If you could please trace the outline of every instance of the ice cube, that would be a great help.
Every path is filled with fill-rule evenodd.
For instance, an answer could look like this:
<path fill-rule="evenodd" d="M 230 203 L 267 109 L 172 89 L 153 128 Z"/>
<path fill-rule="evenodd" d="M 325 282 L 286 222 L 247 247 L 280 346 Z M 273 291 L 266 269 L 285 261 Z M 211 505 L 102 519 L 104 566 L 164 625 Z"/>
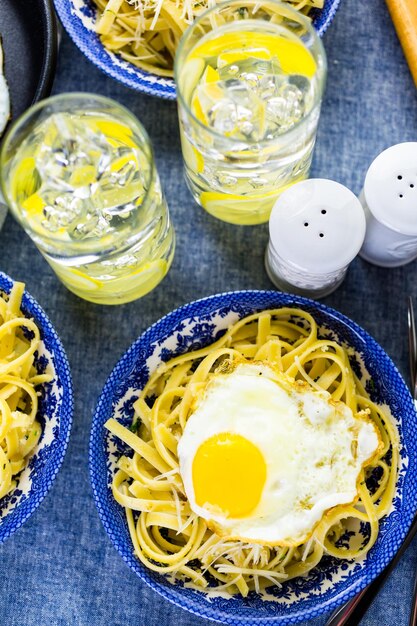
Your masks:
<path fill-rule="evenodd" d="M 227 65 L 219 69 L 218 68 L 219 77 L 223 80 L 234 78 L 240 74 L 239 67 L 239 65 L 235 63 L 234 63 Z"/>
<path fill-rule="evenodd" d="M 273 74 L 266 74 L 260 78 L 259 82 L 257 86 L 257 92 L 258 96 L 264 100 L 267 100 L 275 95 L 277 90 L 277 83 L 281 82 L 281 77 Z"/>
<path fill-rule="evenodd" d="M 84 239 L 93 234 L 97 226 L 100 219 L 100 216 L 98 212 L 87 212 L 85 215 L 83 220 L 78 222 L 75 226 L 69 233 L 70 237 L 76 240 L 80 240 Z"/>
<path fill-rule="evenodd" d="M 222 80 L 225 80 L 233 78 L 238 79 L 245 83 L 251 88 L 258 89 L 263 76 L 268 75 L 273 75 L 281 72 L 280 66 L 276 58 L 259 59 L 257 58 L 242 58 L 242 59 L 221 67 L 219 69 L 219 75 Z"/>
<path fill-rule="evenodd" d="M 258 141 L 263 135 L 265 112 L 265 106 L 263 102 L 249 86 L 240 80 L 232 79 L 198 86 L 197 94 L 203 113 L 210 127 L 220 133 L 237 139 Z"/>
<path fill-rule="evenodd" d="M 44 138 L 36 155 L 36 165 L 43 182 L 52 188 L 66 190 L 85 184 L 86 173 L 90 178 L 94 178 L 97 172 L 99 162 L 107 152 L 111 156 L 111 146 L 105 142 L 104 137 L 99 133 L 94 134 L 80 119 L 73 118 L 66 114 L 54 114 L 48 122 Z M 92 133 L 94 137 L 92 141 Z"/>
<path fill-rule="evenodd" d="M 223 187 L 233 187 L 238 183 L 238 179 L 234 176 L 223 172 L 221 171 L 217 173 L 217 180 L 219 184 Z"/>
<path fill-rule="evenodd" d="M 139 149 L 116 142 L 99 130 L 96 125 L 81 115 L 57 114 L 50 118 L 44 130 L 44 138 L 36 155 L 36 166 L 42 184 L 38 192 L 45 204 L 42 225 L 51 232 L 64 228 L 71 238 L 79 240 L 89 237 L 100 237 L 117 227 L 136 211 L 146 193 L 149 176 L 149 164 Z"/>
<path fill-rule="evenodd" d="M 69 189 L 69 181 L 71 173 L 69 169 L 69 156 L 67 151 L 63 149 L 55 150 L 50 146 L 44 143 L 39 150 L 36 159 L 36 168 L 42 180 L 49 181 L 49 184 L 52 188 L 57 187 L 62 189 L 66 188 Z"/>
<path fill-rule="evenodd" d="M 282 75 L 278 76 L 269 77 L 269 84 L 264 92 L 259 93 L 261 97 L 266 103 L 266 130 L 267 136 L 273 136 L 284 132 L 288 130 L 297 123 L 303 119 L 307 111 L 307 97 L 310 91 L 310 81 L 305 76 L 286 76 Z M 276 84 L 272 90 L 272 83 Z"/>
<path fill-rule="evenodd" d="M 75 221 L 79 220 L 83 210 L 83 199 L 76 196 L 70 191 L 52 189 L 45 187 L 41 187 L 38 193 L 45 204 L 43 211 L 43 219 L 42 224 L 49 232 L 55 232 L 62 228 L 66 228 Z"/>
<path fill-rule="evenodd" d="M 257 176 L 255 176 L 249 180 L 249 184 L 255 189 L 260 189 L 268 184 L 268 179 Z"/>

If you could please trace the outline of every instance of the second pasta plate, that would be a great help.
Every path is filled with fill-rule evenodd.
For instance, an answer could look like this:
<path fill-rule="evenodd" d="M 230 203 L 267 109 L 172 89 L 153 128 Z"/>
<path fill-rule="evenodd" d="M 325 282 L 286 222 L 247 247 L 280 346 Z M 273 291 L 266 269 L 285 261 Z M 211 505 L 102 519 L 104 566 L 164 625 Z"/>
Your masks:
<path fill-rule="evenodd" d="M 25 460 L 24 466 L 13 469 L 19 450 L 25 447 L 31 432 L 24 428 L 26 419 L 30 416 L 21 412 L 32 407 L 31 402 L 25 401 L 27 408 L 23 409 L 19 403 L 11 412 L 7 405 L 16 390 L 19 369 L 18 365 L 9 372 L 10 359 L 19 360 L 19 348 L 15 346 L 15 352 L 5 356 L 5 346 L 7 342 L 6 323 L 2 327 L 2 357 L 0 361 L 0 449 L 2 453 L 3 465 L 0 472 L 0 487 L 4 487 L 6 465 L 12 465 L 12 488 L 6 487 L 7 492 L 0 500 L 0 545 L 22 526 L 39 505 L 47 494 L 61 466 L 69 440 L 73 411 L 73 400 L 72 383 L 69 365 L 64 349 L 58 336 L 46 314 L 32 296 L 25 291 L 21 303 L 21 311 L 24 317 L 38 328 L 40 335 L 40 342 L 34 354 L 34 367 L 38 376 L 47 375 L 47 382 L 37 385 L 35 392 L 38 398 L 36 420 L 36 443 Z M 8 299 L 15 285 L 14 281 L 5 274 L 0 271 L 0 297 L 4 306 L 3 296 Z M 22 326 L 23 331 L 27 334 L 28 343 L 33 337 L 33 331 Z M 26 391 L 28 386 L 27 381 L 21 380 L 22 391 Z M 23 420 L 19 427 L 14 426 L 15 420 Z"/>
<path fill-rule="evenodd" d="M 289 624 L 313 618 L 348 600 L 368 584 L 384 569 L 399 547 L 410 525 L 417 507 L 417 495 L 413 486 L 417 473 L 417 447 L 414 436 L 417 425 L 417 416 L 409 391 L 394 364 L 380 347 L 366 332 L 340 313 L 314 301 L 273 291 L 241 291 L 212 296 L 177 309 L 149 328 L 131 347 L 115 367 L 100 397 L 93 420 L 90 443 L 90 471 L 95 501 L 104 527 L 116 548 L 130 567 L 152 588 L 170 601 L 202 617 L 234 625 Z M 266 593 L 259 593 L 257 578 L 249 575 L 231 598 L 224 593 L 210 593 L 213 577 L 192 559 L 188 565 L 200 573 L 209 581 L 205 591 L 201 591 L 185 575 L 174 580 L 170 566 L 193 533 L 198 534 L 199 528 L 195 518 L 191 519 L 188 532 L 181 527 L 182 542 L 176 532 L 175 509 L 173 503 L 167 517 L 159 516 L 161 503 L 142 518 L 149 521 L 140 528 L 140 516 L 134 506 L 148 498 L 147 490 L 140 487 L 140 481 L 150 479 L 152 474 L 153 456 L 160 466 L 161 476 L 151 484 L 158 490 L 158 481 L 174 481 L 175 470 L 166 472 L 165 464 L 149 448 L 138 445 L 134 457 L 129 442 L 135 444 L 138 429 L 132 423 L 138 398 L 157 368 L 176 357 L 205 348 L 222 339 L 231 327 L 246 317 L 262 311 L 283 309 L 292 326 L 289 332 L 286 351 L 297 345 L 293 330 L 299 322 L 296 314 L 292 320 L 291 309 L 300 309 L 314 318 L 318 329 L 318 339 L 343 346 L 358 389 L 370 398 L 368 406 L 388 407 L 394 431 L 398 431 L 398 441 L 388 453 L 384 452 L 375 474 L 370 470 L 366 478 L 370 493 L 379 493 L 374 499 L 377 507 L 390 483 L 389 471 L 383 479 L 380 475 L 398 453 L 398 469 L 386 513 L 380 519 L 377 540 L 368 552 L 355 559 L 325 555 L 304 575 L 293 576 L 294 571 L 301 572 L 304 563 L 313 562 L 315 548 L 330 538 L 337 550 L 354 545 L 357 552 L 369 539 L 369 526 L 361 512 L 352 526 L 339 533 L 336 515 L 333 520 L 335 530 L 323 539 L 316 530 L 317 541 L 304 543 L 301 550 L 285 547 L 281 553 L 276 546 L 265 554 L 261 548 L 256 558 L 247 548 L 244 554 L 252 564 L 268 560 L 291 559 L 297 569 L 291 569 L 291 563 L 277 585 L 267 586 Z M 138 544 L 133 545 L 128 525 L 149 538 L 148 557 L 138 558 Z M 216 585 L 232 568 L 215 562 L 225 555 L 212 553 L 212 573 L 220 573 Z M 247 341 L 248 331 L 238 331 L 239 344 L 250 358 L 255 358 L 255 347 Z M 111 484 L 118 486 L 120 500 L 132 502 L 133 511 L 129 519 L 114 497 Z M 189 370 L 177 368 L 176 383 L 179 387 L 183 370 L 190 379 L 201 362 L 201 354 L 197 353 L 195 363 Z M 164 373 L 148 396 L 154 405 L 167 379 Z M 209 535 L 214 525 L 207 523 L 208 531 L 198 539 L 210 549 L 217 540 Z M 166 458 L 168 463 L 177 444 L 166 433 Z M 156 551 L 166 546 L 165 575 L 161 570 Z M 129 471 L 137 475 L 136 494 L 128 493 Z M 378 484 L 385 480 L 385 487 L 379 492 L 373 482 L 373 475 Z M 233 559 L 233 550 L 226 542 L 227 558 Z M 311 383 L 323 373 L 319 364 Z M 124 444 L 118 435 L 122 431 L 128 433 Z M 142 410 L 145 421 L 148 410 L 144 404 Z M 179 518 L 186 506 L 180 503 Z M 293 369 L 301 366 L 295 357 Z M 171 432 L 177 435 L 178 429 L 172 426 Z M 329 365 L 328 381 L 333 378 Z M 163 530 L 164 520 L 171 520 Z M 335 389 L 338 384 L 330 383 L 330 388 Z M 284 320 L 284 335 L 288 325 Z M 313 372 L 309 363 L 306 371 Z M 142 454 L 149 459 L 142 462 Z"/>

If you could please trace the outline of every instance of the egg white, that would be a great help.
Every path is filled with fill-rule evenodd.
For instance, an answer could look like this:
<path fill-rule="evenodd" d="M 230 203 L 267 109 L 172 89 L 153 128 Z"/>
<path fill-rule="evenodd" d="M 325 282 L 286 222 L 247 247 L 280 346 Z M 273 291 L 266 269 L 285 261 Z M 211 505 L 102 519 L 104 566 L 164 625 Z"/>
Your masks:
<path fill-rule="evenodd" d="M 216 374 L 208 384 L 194 411 L 189 418 L 178 446 L 180 470 L 186 494 L 193 511 L 208 521 L 216 533 L 237 539 L 273 545 L 298 545 L 306 540 L 327 510 L 337 505 L 353 502 L 357 495 L 357 480 L 362 467 L 377 453 L 380 441 L 376 426 L 365 416 L 355 415 L 344 403 L 332 401 L 329 393 L 315 391 L 291 380 L 262 363 L 240 363 L 231 373 Z M 255 444 L 263 455 L 267 468 L 267 475 L 260 502 L 247 517 L 233 519 L 207 505 L 197 505 L 193 487 L 192 468 L 194 456 L 202 443 L 213 436 L 225 432 L 239 434 Z"/>
<path fill-rule="evenodd" d="M 3 71 L 3 54 L 2 45 L 0 39 L 0 137 L 3 132 L 10 117 L 10 97 L 9 90 Z"/>

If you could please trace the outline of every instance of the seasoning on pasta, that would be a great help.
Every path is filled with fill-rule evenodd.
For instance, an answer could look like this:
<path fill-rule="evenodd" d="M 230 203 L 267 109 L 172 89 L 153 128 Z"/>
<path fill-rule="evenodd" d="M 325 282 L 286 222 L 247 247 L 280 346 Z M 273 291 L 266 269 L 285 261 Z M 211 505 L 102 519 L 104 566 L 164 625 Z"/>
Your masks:
<path fill-rule="evenodd" d="M 261 593 L 270 586 L 304 574 L 316 566 L 324 555 L 350 559 L 363 557 L 377 540 L 380 518 L 389 512 L 395 490 L 398 461 L 398 433 L 385 411 L 372 402 L 351 367 L 347 349 L 329 338 L 320 338 L 314 317 L 301 309 L 283 308 L 250 315 L 231 326 L 221 339 L 206 348 L 181 355 L 160 366 L 151 377 L 136 403 L 133 428 L 128 430 L 111 417 L 105 427 L 133 449 L 133 457 L 121 456 L 112 486 L 114 497 L 125 509 L 136 556 L 149 568 L 210 591 L 246 596 L 252 590 Z M 353 519 L 367 527 L 367 536 L 356 543 L 346 532 Z"/>
<path fill-rule="evenodd" d="M 36 419 L 38 407 L 38 398 L 35 387 L 51 380 L 50 374 L 38 374 L 34 366 L 34 353 L 38 348 L 40 340 L 39 330 L 34 321 L 23 316 L 20 309 L 24 287 L 23 283 L 15 282 L 8 297 L 0 295 L 0 499 L 15 488 L 17 475 L 23 470 L 41 435 L 41 425 Z"/>
<path fill-rule="evenodd" d="M 173 76 L 173 61 L 181 36 L 194 19 L 215 3 L 208 0 L 94 0 L 99 10 L 99 18 L 97 22 L 96 31 L 100 36 L 105 47 L 109 50 L 119 54 L 126 60 L 146 71 L 162 76 Z M 294 8 L 308 15 L 312 8 L 323 8 L 323 0 L 286 0 Z"/>

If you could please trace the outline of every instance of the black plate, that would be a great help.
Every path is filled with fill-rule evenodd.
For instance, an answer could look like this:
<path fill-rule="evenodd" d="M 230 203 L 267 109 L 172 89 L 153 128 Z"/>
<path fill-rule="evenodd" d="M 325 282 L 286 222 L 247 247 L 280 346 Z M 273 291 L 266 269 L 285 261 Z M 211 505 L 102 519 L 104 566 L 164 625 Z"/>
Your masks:
<path fill-rule="evenodd" d="M 57 28 L 55 15 L 50 0 L 0 0 L 0 36 L 2 40 L 5 65 L 5 74 L 10 88 L 12 115 L 14 119 L 26 110 L 30 105 L 48 95 L 51 89 L 55 71 L 57 52 Z"/>

